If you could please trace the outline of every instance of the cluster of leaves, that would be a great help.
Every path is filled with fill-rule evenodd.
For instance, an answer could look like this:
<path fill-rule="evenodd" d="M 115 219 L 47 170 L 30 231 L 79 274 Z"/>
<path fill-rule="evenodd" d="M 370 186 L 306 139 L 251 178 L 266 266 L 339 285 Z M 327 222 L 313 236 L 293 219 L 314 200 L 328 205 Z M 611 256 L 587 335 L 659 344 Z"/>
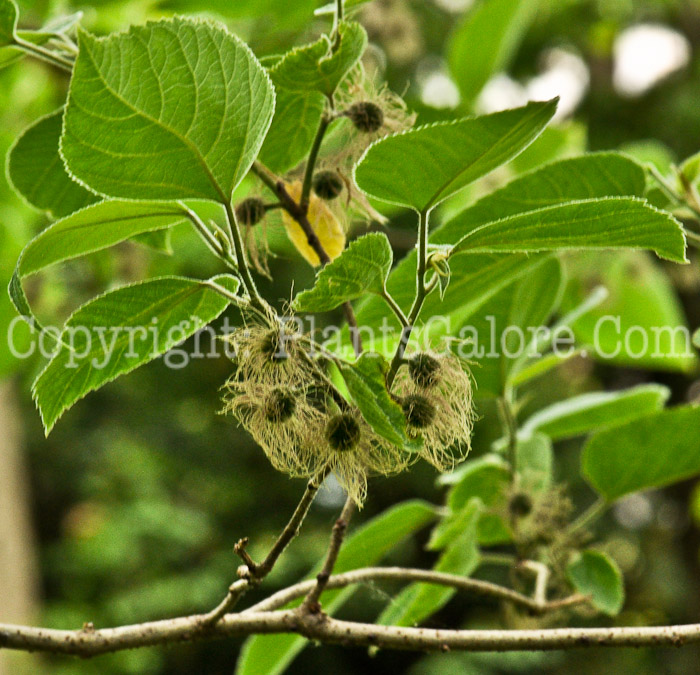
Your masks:
<path fill-rule="evenodd" d="M 77 45 L 69 36 L 75 18 L 37 32 L 19 31 L 14 0 L 0 0 L 0 57 L 3 66 L 28 53 L 73 71 L 66 106 L 34 123 L 15 143 L 8 158 L 8 175 L 18 194 L 58 219 L 24 248 L 10 285 L 10 295 L 19 312 L 38 326 L 25 295 L 22 279 L 56 264 L 134 239 L 167 250 L 170 229 L 189 222 L 229 270 L 207 280 L 163 276 L 109 291 L 78 308 L 66 321 L 53 355 L 32 388 L 47 434 L 64 411 L 88 393 L 160 355 L 217 318 L 229 305 L 248 306 L 258 299 L 232 208 L 234 194 L 256 161 L 282 176 L 309 158 L 329 100 L 350 75 L 366 48 L 366 34 L 356 22 L 340 22 L 331 36 L 261 63 L 244 43 L 217 24 L 180 19 L 151 23 L 100 39 L 78 28 Z M 386 318 L 395 328 L 395 341 L 384 354 L 372 345 L 359 359 L 336 357 L 348 394 L 376 434 L 398 445 L 409 447 L 405 418 L 385 382 L 403 358 L 402 334 L 407 332 L 436 344 L 445 337 L 442 326 L 428 321 L 432 316 L 447 317 L 454 331 L 469 323 L 484 329 L 487 316 L 501 316 L 503 326 L 529 327 L 547 324 L 563 308 L 562 325 L 572 325 L 583 349 L 602 297 L 563 296 L 562 258 L 568 251 L 647 250 L 673 262 L 686 262 L 685 228 L 669 213 L 652 207 L 649 172 L 636 161 L 617 153 L 586 154 L 536 167 L 430 228 L 430 219 L 440 205 L 523 152 L 545 129 L 557 108 L 554 100 L 492 114 L 418 127 L 373 143 L 354 168 L 354 183 L 372 200 L 415 211 L 418 216 L 418 249 L 396 263 L 388 236 L 380 232 L 359 237 L 319 271 L 312 287 L 297 294 L 291 303 L 295 312 L 326 312 L 354 302 L 359 325 L 377 329 Z M 468 576 L 478 568 L 488 546 L 512 546 L 519 556 L 538 559 L 560 571 L 568 586 L 590 597 L 595 609 L 613 615 L 623 603 L 621 574 L 610 557 L 595 549 L 584 549 L 566 512 L 562 538 L 552 537 L 553 524 L 537 506 L 562 498 L 553 479 L 553 442 L 586 435 L 580 472 L 606 505 L 639 490 L 663 486 L 700 473 L 700 454 L 689 429 L 699 428 L 700 407 L 663 408 L 669 393 L 660 385 L 578 396 L 536 412 L 517 427 L 518 391 L 563 362 L 558 355 L 530 356 L 481 361 L 475 373 L 481 398 L 498 398 L 504 413 L 504 435 L 489 453 L 440 479 L 448 487 L 447 508 L 439 512 L 420 502 L 403 503 L 359 531 L 340 554 L 338 572 L 377 561 L 401 539 L 437 519 L 428 548 L 440 553 L 434 569 Z M 452 590 L 413 584 L 377 620 L 407 626 L 422 621 L 448 603 Z M 491 60 L 469 71 L 455 46 L 463 92 L 475 94 L 513 48 L 512 26 L 523 27 L 527 3 L 499 3 L 513 5 L 500 43 L 478 52 Z M 245 648 L 239 672 L 279 672 L 305 642 L 300 637 L 254 637 Z M 150 330 L 156 323 L 157 344 L 117 337 L 109 368 L 96 368 L 103 342 L 96 338 L 106 326 Z M 461 30 L 474 38 L 496 3 L 488 3 Z M 340 607 L 350 590 L 324 595 L 326 611 Z M 696 160 L 682 166 L 685 190 L 694 189 Z M 523 513 L 507 508 L 522 496 L 528 498 Z M 675 365 L 692 368 L 694 358 Z"/>

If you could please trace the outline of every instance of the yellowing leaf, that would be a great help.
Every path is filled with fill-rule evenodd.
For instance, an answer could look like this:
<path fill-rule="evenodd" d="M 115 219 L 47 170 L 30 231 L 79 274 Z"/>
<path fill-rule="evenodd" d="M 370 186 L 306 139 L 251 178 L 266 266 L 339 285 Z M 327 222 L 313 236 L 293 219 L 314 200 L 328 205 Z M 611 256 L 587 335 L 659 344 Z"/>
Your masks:
<path fill-rule="evenodd" d="M 346 239 L 345 232 L 339 221 L 324 201 L 312 193 L 310 200 L 307 217 L 321 244 L 331 260 L 339 256 L 345 248 Z M 300 225 L 284 210 L 282 217 L 287 234 L 294 245 L 304 258 L 313 266 L 319 266 L 321 262 L 317 254 L 308 243 L 307 237 Z M 285 185 L 287 192 L 297 203 L 301 197 L 302 185 L 300 181 Z"/>

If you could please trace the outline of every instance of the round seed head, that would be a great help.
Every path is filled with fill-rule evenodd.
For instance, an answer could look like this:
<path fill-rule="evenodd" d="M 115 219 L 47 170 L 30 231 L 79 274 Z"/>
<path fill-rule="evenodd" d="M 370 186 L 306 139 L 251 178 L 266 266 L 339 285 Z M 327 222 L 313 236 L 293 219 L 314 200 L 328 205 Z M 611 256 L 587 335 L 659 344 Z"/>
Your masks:
<path fill-rule="evenodd" d="M 315 174 L 313 181 L 313 188 L 315 193 L 321 198 L 325 200 L 332 200 L 339 196 L 343 188 L 343 182 L 337 172 L 328 170 L 324 170 Z"/>
<path fill-rule="evenodd" d="M 410 394 L 403 399 L 402 404 L 402 409 L 409 425 L 418 428 L 424 428 L 430 426 L 434 420 L 436 415 L 436 408 L 427 398 L 419 394 Z"/>
<path fill-rule="evenodd" d="M 432 356 L 426 353 L 419 353 L 410 359 L 408 366 L 409 374 L 412 380 L 418 387 L 427 389 L 434 386 L 438 381 L 438 375 L 440 368 L 440 362 Z"/>
<path fill-rule="evenodd" d="M 265 215 L 265 206 L 263 200 L 257 197 L 251 197 L 243 200 L 236 205 L 235 212 L 237 220 L 242 224 L 250 226 L 255 225 L 261 221 Z"/>
<path fill-rule="evenodd" d="M 514 516 L 519 518 L 529 515 L 533 506 L 531 498 L 526 493 L 516 493 L 511 498 L 508 505 L 510 513 Z"/>
<path fill-rule="evenodd" d="M 384 122 L 384 114 L 381 108 L 376 104 L 369 101 L 364 101 L 353 104 L 347 111 L 346 114 L 350 119 L 358 131 L 365 133 L 372 133 L 378 131 L 382 126 Z"/>
<path fill-rule="evenodd" d="M 286 341 L 279 330 L 273 329 L 264 336 L 260 348 L 262 353 L 269 361 L 276 362 L 280 362 L 285 360 L 290 356 L 285 343 Z"/>
<path fill-rule="evenodd" d="M 263 409 L 265 417 L 269 422 L 276 423 L 281 423 L 287 420 L 294 414 L 296 407 L 296 400 L 294 396 L 290 391 L 278 388 L 273 390 L 264 401 Z"/>
<path fill-rule="evenodd" d="M 354 416 L 348 413 L 341 413 L 333 417 L 328 423 L 326 429 L 326 437 L 331 447 L 338 452 L 344 452 L 350 450 L 356 446 L 360 439 L 361 434 L 360 427 Z"/>

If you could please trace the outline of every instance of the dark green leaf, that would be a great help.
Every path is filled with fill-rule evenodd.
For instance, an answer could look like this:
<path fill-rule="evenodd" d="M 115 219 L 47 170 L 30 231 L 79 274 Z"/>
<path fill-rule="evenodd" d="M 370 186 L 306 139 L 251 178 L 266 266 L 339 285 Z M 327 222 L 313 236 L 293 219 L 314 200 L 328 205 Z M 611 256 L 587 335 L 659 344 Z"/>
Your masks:
<path fill-rule="evenodd" d="M 590 596 L 590 602 L 598 610 L 610 616 L 618 615 L 624 604 L 624 588 L 622 575 L 616 563 L 606 554 L 598 551 L 589 549 L 584 551 L 573 561 L 567 567 L 567 576 L 570 582 L 579 593 Z"/>
<path fill-rule="evenodd" d="M 480 226 L 468 234 L 455 245 L 454 252 L 532 252 L 562 250 L 608 249 L 652 249 L 661 257 L 677 262 L 687 262 L 685 237 L 681 226 L 671 215 L 657 210 L 640 199 L 614 197 L 573 202 L 544 208 L 514 216 Z"/>
<path fill-rule="evenodd" d="M 647 384 L 621 391 L 588 393 L 558 402 L 532 415 L 521 427 L 520 433 L 526 436 L 535 431 L 542 432 L 554 440 L 581 435 L 603 427 L 615 426 L 658 411 L 662 409 L 670 394 L 669 388 L 654 384 Z"/>
<path fill-rule="evenodd" d="M 292 50 L 271 70 L 271 75 L 276 85 L 291 91 L 302 91 L 317 90 L 328 96 L 332 95 L 338 86 L 357 63 L 365 50 L 367 42 L 367 36 L 363 28 L 355 22 L 343 22 L 339 28 L 340 43 L 334 51 L 330 38 L 324 35 L 317 42 Z"/>
<path fill-rule="evenodd" d="M 386 386 L 386 373 L 389 366 L 383 356 L 365 351 L 355 363 L 340 362 L 339 369 L 350 393 L 365 419 L 377 434 L 400 447 L 414 450 L 421 446 L 421 441 L 411 440 L 406 433 L 406 420 L 400 405 L 391 398 Z"/>
<path fill-rule="evenodd" d="M 427 211 L 471 183 L 514 157 L 526 147 L 539 135 L 551 118 L 556 108 L 556 100 L 545 102 L 530 103 L 524 107 L 482 116 L 418 127 L 404 133 L 386 137 L 371 146 L 355 168 L 355 178 L 358 186 L 370 196 L 386 202 L 413 208 L 418 212 Z"/>
<path fill-rule="evenodd" d="M 97 201 L 98 197 L 70 178 L 59 155 L 59 140 L 61 135 L 63 110 L 61 109 L 40 119 L 25 130 L 12 147 L 8 156 L 8 176 L 14 187 L 33 207 L 47 211 L 55 218 L 63 217 Z"/>
<path fill-rule="evenodd" d="M 582 456 L 582 472 L 590 484 L 610 502 L 628 494 L 645 489 L 662 487 L 700 474 L 700 445 L 697 438 L 697 431 L 700 427 L 700 407 L 678 407 L 653 414 L 599 432 L 590 437 L 584 448 Z"/>
<path fill-rule="evenodd" d="M 293 304 L 294 310 L 302 312 L 320 312 L 332 310 L 347 301 L 357 299 L 367 293 L 381 295 L 385 288 L 385 284 L 393 259 L 391 246 L 385 233 L 371 233 L 357 239 L 338 257 L 319 271 L 314 287 L 297 295 Z"/>
<path fill-rule="evenodd" d="M 431 504 L 415 500 L 402 503 L 386 511 L 360 528 L 348 538 L 340 552 L 334 571 L 340 573 L 375 564 L 391 551 L 399 542 L 419 530 L 435 518 L 435 511 Z M 248 639 L 243 648 L 236 669 L 236 675 L 280 675 L 308 642 L 302 637 L 294 635 L 277 635 L 269 636 L 259 635 Z M 325 592 L 323 596 L 323 608 L 331 616 L 354 592 L 354 587 L 341 590 Z M 320 565 L 313 570 L 311 577 L 320 571 Z"/>
<path fill-rule="evenodd" d="M 177 18 L 129 28 L 128 32 L 97 39 L 84 31 L 79 33 L 80 52 L 75 65 L 65 114 L 61 151 L 71 173 L 95 191 L 108 196 L 135 199 L 172 199 L 201 198 L 226 202 L 257 156 L 274 110 L 274 92 L 269 77 L 247 46 L 219 25 Z"/>
<path fill-rule="evenodd" d="M 18 10 L 17 6 L 13 0 L 0 0 L 0 47 L 11 45 L 14 43 L 15 33 L 18 16 Z"/>
<path fill-rule="evenodd" d="M 260 152 L 260 160 L 273 172 L 282 174 L 297 166 L 305 157 L 310 149 L 324 109 L 325 103 L 323 94 L 317 91 L 291 92 L 281 87 L 277 87 L 276 105 L 273 120 Z"/>
<path fill-rule="evenodd" d="M 61 335 L 61 342 L 55 354 L 33 384 L 33 394 L 47 434 L 64 411 L 88 393 L 150 361 L 165 353 L 220 315 L 230 302 L 204 282 L 180 277 L 164 277 L 127 286 L 105 293 L 82 306 L 68 318 Z M 224 274 L 211 280 L 234 294 L 238 287 L 238 279 Z"/>

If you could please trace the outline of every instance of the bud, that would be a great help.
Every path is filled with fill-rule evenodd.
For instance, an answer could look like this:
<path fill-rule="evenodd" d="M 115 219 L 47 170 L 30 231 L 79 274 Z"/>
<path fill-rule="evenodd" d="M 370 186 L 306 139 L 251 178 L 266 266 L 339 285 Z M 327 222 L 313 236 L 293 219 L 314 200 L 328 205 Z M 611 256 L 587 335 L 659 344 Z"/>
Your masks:
<path fill-rule="evenodd" d="M 360 427 L 354 416 L 348 413 L 342 413 L 333 417 L 328 423 L 326 429 L 326 437 L 331 447 L 335 450 L 341 453 L 352 449 L 358 444 L 361 434 Z"/>
<path fill-rule="evenodd" d="M 373 133 L 379 130 L 382 126 L 384 122 L 384 114 L 381 108 L 377 104 L 367 101 L 356 103 L 349 107 L 345 114 L 353 123 L 357 130 L 364 133 Z"/>
<path fill-rule="evenodd" d="M 427 353 L 419 353 L 410 359 L 408 363 L 409 374 L 413 382 L 419 387 L 425 389 L 433 387 L 438 382 L 438 375 L 440 368 L 440 361 Z"/>
<path fill-rule="evenodd" d="M 235 210 L 236 217 L 239 223 L 249 226 L 255 225 L 261 221 L 265 215 L 265 206 L 263 200 L 257 197 L 251 197 L 243 200 L 236 205 Z"/>
<path fill-rule="evenodd" d="M 434 405 L 425 397 L 419 394 L 410 394 L 403 399 L 402 404 L 402 409 L 409 425 L 421 429 L 430 426 L 435 419 L 436 409 Z"/>
<path fill-rule="evenodd" d="M 315 174 L 313 181 L 313 188 L 315 193 L 321 198 L 325 200 L 332 200 L 339 196 L 343 188 L 343 182 L 339 175 L 335 171 L 325 170 Z"/>
<path fill-rule="evenodd" d="M 270 423 L 282 423 L 289 419 L 294 413 L 296 408 L 296 400 L 291 391 L 278 388 L 273 390 L 267 397 L 264 402 L 263 408 L 265 417 Z"/>

